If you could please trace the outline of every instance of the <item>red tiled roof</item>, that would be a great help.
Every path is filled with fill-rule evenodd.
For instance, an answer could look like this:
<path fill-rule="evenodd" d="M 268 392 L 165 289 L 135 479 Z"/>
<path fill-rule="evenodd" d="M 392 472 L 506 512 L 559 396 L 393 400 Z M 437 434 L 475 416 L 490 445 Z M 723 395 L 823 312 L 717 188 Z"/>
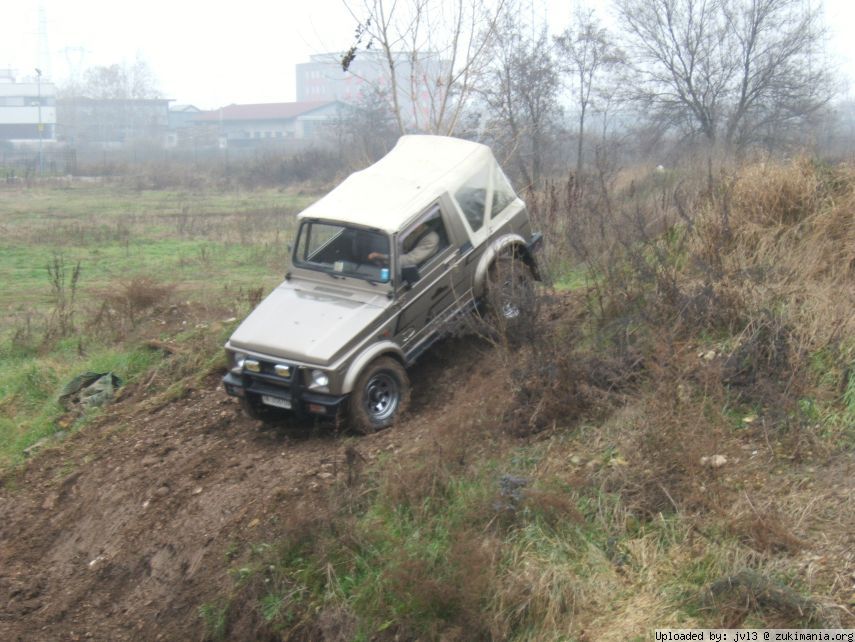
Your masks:
<path fill-rule="evenodd" d="M 200 114 L 194 119 L 198 121 L 217 121 L 222 120 L 226 121 L 257 120 L 288 120 L 334 103 L 329 101 L 307 101 L 305 102 L 246 104 L 242 105 L 234 104 Z"/>

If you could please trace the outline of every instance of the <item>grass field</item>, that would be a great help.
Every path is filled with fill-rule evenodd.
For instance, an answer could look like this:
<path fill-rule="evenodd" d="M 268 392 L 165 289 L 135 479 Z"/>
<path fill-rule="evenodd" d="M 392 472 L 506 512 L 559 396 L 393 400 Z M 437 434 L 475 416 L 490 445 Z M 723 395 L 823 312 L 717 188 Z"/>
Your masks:
<path fill-rule="evenodd" d="M 260 292 L 274 287 L 286 269 L 295 213 L 315 198 L 279 190 L 182 192 L 136 190 L 108 184 L 75 183 L 31 188 L 8 188 L 0 191 L 0 359 L 0 465 L 20 460 L 23 448 L 56 431 L 62 411 L 55 398 L 65 382 L 81 371 L 114 371 L 131 383 L 158 360 L 157 353 L 140 346 L 144 340 L 182 337 L 199 324 L 236 315 Z"/>

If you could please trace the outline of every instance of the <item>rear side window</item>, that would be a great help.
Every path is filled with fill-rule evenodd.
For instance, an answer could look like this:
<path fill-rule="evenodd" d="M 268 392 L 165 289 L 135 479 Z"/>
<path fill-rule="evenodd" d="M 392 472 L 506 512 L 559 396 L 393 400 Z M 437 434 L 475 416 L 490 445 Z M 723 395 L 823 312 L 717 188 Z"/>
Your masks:
<path fill-rule="evenodd" d="M 454 197 L 463 213 L 473 232 L 478 230 L 484 225 L 489 184 L 489 166 L 485 166 L 469 179 L 455 192 Z"/>
<path fill-rule="evenodd" d="M 501 212 L 517 197 L 507 178 L 497 165 L 495 175 L 493 201 L 491 210 L 493 218 Z"/>

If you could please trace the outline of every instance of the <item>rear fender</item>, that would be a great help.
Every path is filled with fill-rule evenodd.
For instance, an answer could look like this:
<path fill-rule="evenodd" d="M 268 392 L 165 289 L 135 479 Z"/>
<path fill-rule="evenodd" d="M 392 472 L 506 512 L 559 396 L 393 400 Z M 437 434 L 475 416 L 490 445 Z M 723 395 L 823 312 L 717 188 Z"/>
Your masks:
<path fill-rule="evenodd" d="M 475 273 L 474 284 L 474 292 L 476 297 L 481 297 L 484 293 L 486 281 L 490 268 L 498 257 L 505 255 L 510 256 L 518 256 L 531 268 L 535 278 L 539 278 L 536 263 L 530 255 L 525 239 L 517 234 L 506 234 L 493 241 L 480 259 Z"/>
<path fill-rule="evenodd" d="M 343 395 L 351 393 L 362 370 L 369 364 L 380 356 L 389 355 L 397 359 L 403 364 L 405 363 L 405 358 L 402 350 L 397 344 L 391 341 L 383 341 L 373 345 L 355 359 L 348 369 L 343 381 L 342 390 Z"/>

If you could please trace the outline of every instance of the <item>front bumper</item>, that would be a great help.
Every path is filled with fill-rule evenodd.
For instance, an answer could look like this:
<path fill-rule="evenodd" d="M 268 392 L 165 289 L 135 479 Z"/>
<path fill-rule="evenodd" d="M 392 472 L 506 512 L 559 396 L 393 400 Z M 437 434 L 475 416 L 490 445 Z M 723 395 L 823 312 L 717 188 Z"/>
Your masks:
<path fill-rule="evenodd" d="M 543 249 L 543 234 L 539 232 L 534 232 L 526 244 L 526 251 L 525 256 L 526 262 L 529 266 L 535 279 L 544 283 L 546 280 L 535 255 Z"/>
<path fill-rule="evenodd" d="M 290 406 L 290 412 L 298 416 L 310 414 L 333 417 L 337 414 L 339 408 L 346 399 L 348 395 L 334 395 L 319 393 L 310 390 L 300 383 L 302 372 L 296 371 L 289 381 L 276 379 L 265 375 L 258 375 L 244 371 L 240 374 L 229 372 L 223 377 L 223 384 L 227 393 L 232 396 L 241 397 L 255 396 L 261 403 L 261 397 L 265 396 L 286 401 Z"/>

